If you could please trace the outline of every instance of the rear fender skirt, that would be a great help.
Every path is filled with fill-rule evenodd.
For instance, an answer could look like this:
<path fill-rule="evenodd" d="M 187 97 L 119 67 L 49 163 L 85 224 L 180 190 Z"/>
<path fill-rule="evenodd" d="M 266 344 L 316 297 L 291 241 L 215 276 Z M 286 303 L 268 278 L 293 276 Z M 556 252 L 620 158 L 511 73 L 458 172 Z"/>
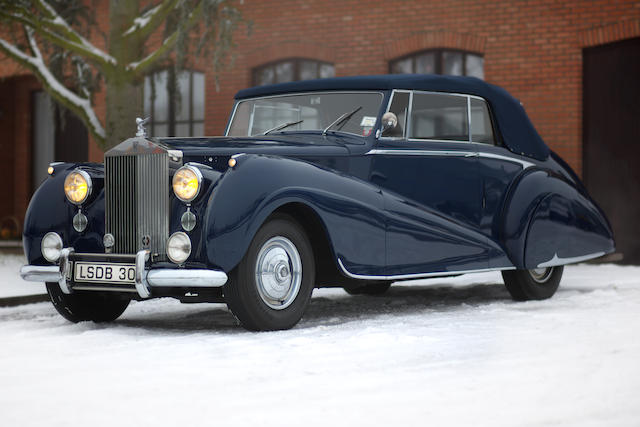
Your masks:
<path fill-rule="evenodd" d="M 502 228 L 500 240 L 513 264 L 520 269 L 536 268 L 541 264 L 551 261 L 554 257 L 561 259 L 570 259 L 603 253 L 613 252 L 614 246 L 612 233 L 607 221 L 596 204 L 586 195 L 580 192 L 574 184 L 559 174 L 537 169 L 522 174 L 514 185 L 505 203 L 501 220 Z"/>
<path fill-rule="evenodd" d="M 573 263 L 595 258 L 614 251 L 614 242 L 606 221 L 597 208 L 588 200 L 576 191 L 571 197 L 556 194 L 548 196 L 540 202 L 534 213 L 528 230 L 525 249 L 525 268 L 536 268 Z"/>

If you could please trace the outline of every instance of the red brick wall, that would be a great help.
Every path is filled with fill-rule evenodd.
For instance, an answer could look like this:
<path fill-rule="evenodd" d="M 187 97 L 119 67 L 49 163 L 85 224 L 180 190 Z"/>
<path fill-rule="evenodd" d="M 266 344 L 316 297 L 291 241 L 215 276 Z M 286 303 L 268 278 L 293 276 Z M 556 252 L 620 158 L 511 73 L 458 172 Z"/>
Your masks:
<path fill-rule="evenodd" d="M 476 0 L 422 1 L 389 0 L 383 1 L 341 0 L 282 0 L 271 2 L 246 0 L 244 6 L 245 16 L 253 22 L 253 35 L 248 39 L 242 30 L 237 33 L 238 50 L 234 67 L 220 75 L 221 89 L 217 92 L 211 78 L 207 78 L 207 134 L 218 135 L 224 128 L 234 92 L 251 84 L 251 69 L 262 63 L 289 57 L 309 57 L 334 62 L 337 76 L 387 73 L 389 60 L 419 50 L 440 47 L 462 49 L 482 53 L 485 58 L 485 79 L 507 89 L 523 103 L 534 124 L 547 143 L 562 156 L 580 173 L 582 160 L 581 112 L 582 108 L 582 48 L 632 37 L 640 37 L 640 1 L 575 1 L 537 0 L 501 2 Z"/>
<path fill-rule="evenodd" d="M 218 75 L 221 89 L 217 90 L 210 64 L 204 57 L 196 61 L 195 69 L 207 70 L 206 134 L 218 135 L 223 131 L 236 91 L 251 85 L 251 69 L 263 63 L 293 57 L 303 57 L 333 62 L 338 76 L 387 73 L 390 60 L 415 51 L 432 48 L 454 48 L 482 53 L 485 59 L 485 80 L 505 88 L 522 101 L 529 115 L 545 141 L 580 173 L 582 160 L 582 48 L 640 36 L 640 1 L 606 0 L 582 1 L 537 0 L 500 2 L 481 0 L 385 0 L 281 0 L 275 1 L 245 0 L 242 8 L 246 18 L 253 22 L 253 33 L 249 38 L 242 27 L 235 36 L 237 46 L 234 66 Z M 0 212 L 11 210 L 22 218 L 30 190 L 30 173 L 29 90 L 0 84 L 0 103 L 4 103 L 12 89 L 15 93 L 15 111 L 9 113 L 16 127 L 14 141 L 1 143 L 12 148 L 12 161 L 4 160 L 0 178 L 9 176 L 7 171 L 17 165 L 24 165 L 25 179 L 17 179 L 12 194 L 0 194 L 2 205 Z M 24 72 L 0 56 L 0 78 Z M 90 140 L 89 159 L 95 161 L 102 160 L 102 151 Z M 108 22 L 108 4 L 100 1 L 98 22 Z M 104 95 L 97 96 L 99 116 L 104 115 Z M 0 118 L 5 137 L 10 125 Z M 159 33 L 153 36 L 156 43 L 160 42 Z"/>

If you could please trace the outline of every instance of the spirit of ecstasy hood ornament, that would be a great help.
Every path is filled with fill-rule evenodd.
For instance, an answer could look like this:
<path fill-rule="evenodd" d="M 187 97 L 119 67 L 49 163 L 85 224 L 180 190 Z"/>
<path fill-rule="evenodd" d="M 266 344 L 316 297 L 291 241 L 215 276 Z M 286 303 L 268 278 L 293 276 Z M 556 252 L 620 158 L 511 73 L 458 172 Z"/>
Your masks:
<path fill-rule="evenodd" d="M 144 119 L 140 118 L 136 118 L 137 129 L 136 136 L 137 137 L 146 137 L 147 135 L 146 131 L 145 126 L 148 122 L 150 120 L 150 116 Z"/>

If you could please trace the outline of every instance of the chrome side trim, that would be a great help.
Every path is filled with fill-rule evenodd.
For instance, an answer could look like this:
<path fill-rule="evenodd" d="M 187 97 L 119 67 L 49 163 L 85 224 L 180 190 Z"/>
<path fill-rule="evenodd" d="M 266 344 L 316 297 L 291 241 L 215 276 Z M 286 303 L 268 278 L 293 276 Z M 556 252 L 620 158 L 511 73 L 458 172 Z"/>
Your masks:
<path fill-rule="evenodd" d="M 137 292 L 140 297 L 144 299 L 149 298 L 151 294 L 147 285 L 147 279 L 146 281 L 147 272 L 145 269 L 145 262 L 149 255 L 149 251 L 145 250 L 141 250 L 136 253 L 135 262 L 136 267 L 135 286 Z"/>
<path fill-rule="evenodd" d="M 361 280 L 397 280 L 414 279 L 427 278 L 437 276 L 457 275 L 471 273 L 475 273 L 506 270 L 515 270 L 515 267 L 507 267 L 457 271 L 446 271 L 440 272 L 422 273 L 398 275 L 383 276 L 361 275 L 350 273 L 343 264 L 340 258 L 338 258 L 338 264 L 343 273 L 350 278 Z"/>
<path fill-rule="evenodd" d="M 228 281 L 227 275 L 223 271 L 215 270 L 206 270 L 202 269 L 198 270 L 176 269 L 156 269 L 148 271 L 146 278 L 148 286 L 153 287 L 190 287 L 200 288 L 221 287 Z"/>
<path fill-rule="evenodd" d="M 603 251 L 582 256 L 565 258 L 559 258 L 556 252 L 553 257 L 548 261 L 542 263 L 537 266 L 539 268 L 556 266 L 569 264 L 576 263 L 603 256 L 606 253 Z"/>
<path fill-rule="evenodd" d="M 374 155 L 378 154 L 387 155 L 412 156 L 425 156 L 470 157 L 475 157 L 478 155 L 476 152 L 466 151 L 444 150 L 426 150 L 404 149 L 373 149 L 364 154 L 367 155 Z"/>
<path fill-rule="evenodd" d="M 41 282 L 59 282 L 60 278 L 60 270 L 58 266 L 53 265 L 49 266 L 29 265 L 23 265 L 20 270 L 20 275 L 22 279 L 26 281 Z"/>
<path fill-rule="evenodd" d="M 414 156 L 447 156 L 476 157 L 494 159 L 508 161 L 519 164 L 525 169 L 535 166 L 535 163 L 512 157 L 497 154 L 473 151 L 441 150 L 428 150 L 406 149 L 373 149 L 364 154 L 367 155 L 378 155 L 376 154 L 387 155 Z M 465 144 L 469 144 L 467 141 Z"/>
<path fill-rule="evenodd" d="M 59 286 L 61 290 L 64 294 L 72 294 L 72 289 L 68 286 L 67 279 L 71 273 L 71 264 L 68 259 L 70 254 L 74 252 L 74 248 L 63 248 L 59 260 L 59 272 L 60 276 L 58 282 Z"/>
<path fill-rule="evenodd" d="M 481 152 L 477 154 L 482 158 L 496 159 L 501 160 L 508 161 L 516 163 L 521 164 L 524 169 L 535 166 L 534 162 L 531 162 L 516 158 L 497 154 Z"/>

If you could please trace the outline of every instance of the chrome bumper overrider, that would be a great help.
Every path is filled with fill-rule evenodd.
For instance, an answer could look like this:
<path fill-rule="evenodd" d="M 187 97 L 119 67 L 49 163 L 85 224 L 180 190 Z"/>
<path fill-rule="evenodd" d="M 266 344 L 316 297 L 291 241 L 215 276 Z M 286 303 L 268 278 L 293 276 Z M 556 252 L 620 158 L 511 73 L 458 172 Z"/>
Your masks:
<path fill-rule="evenodd" d="M 135 255 L 136 272 L 135 287 L 136 291 L 141 298 L 150 298 L 152 288 L 174 287 L 195 288 L 209 288 L 222 287 L 228 280 L 226 273 L 218 270 L 194 269 L 149 269 L 145 267 L 145 262 L 148 257 L 147 251 L 140 251 Z M 64 248 L 62 252 L 58 266 L 23 265 L 19 273 L 24 280 L 38 282 L 57 282 L 64 293 L 70 294 L 73 290 L 69 283 L 71 264 L 69 260 L 69 255 L 74 252 L 72 248 Z M 104 290 L 105 286 L 99 289 Z"/>

